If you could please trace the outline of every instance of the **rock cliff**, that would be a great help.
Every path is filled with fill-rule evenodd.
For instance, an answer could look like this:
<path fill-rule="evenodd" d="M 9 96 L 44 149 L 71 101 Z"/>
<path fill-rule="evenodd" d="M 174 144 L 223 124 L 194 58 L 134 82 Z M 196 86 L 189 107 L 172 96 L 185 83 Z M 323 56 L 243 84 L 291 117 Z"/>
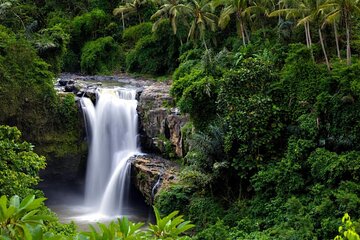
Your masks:
<path fill-rule="evenodd" d="M 152 204 L 157 192 L 161 191 L 161 189 L 165 187 L 172 182 L 176 182 L 179 168 L 175 163 L 157 156 L 147 155 L 138 155 L 131 158 L 132 164 L 132 176 L 133 182 L 136 187 L 142 194 L 145 198 L 147 203 L 151 205 Z"/>
<path fill-rule="evenodd" d="M 142 148 L 148 152 L 154 152 L 163 154 L 165 156 L 176 157 L 172 156 L 173 152 L 177 157 L 181 157 L 184 155 L 183 144 L 183 140 L 181 134 L 181 128 L 188 121 L 188 117 L 180 114 L 178 109 L 169 107 L 174 105 L 173 100 L 169 93 L 170 86 L 165 84 L 155 84 L 145 87 L 139 96 L 138 111 L 140 122 Z"/>

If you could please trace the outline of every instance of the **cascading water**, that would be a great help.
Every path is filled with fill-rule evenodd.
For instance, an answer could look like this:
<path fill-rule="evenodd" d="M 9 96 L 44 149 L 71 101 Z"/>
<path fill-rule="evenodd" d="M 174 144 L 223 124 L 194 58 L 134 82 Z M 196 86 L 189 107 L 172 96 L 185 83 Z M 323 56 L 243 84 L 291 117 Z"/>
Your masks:
<path fill-rule="evenodd" d="M 90 99 L 86 98 L 82 98 L 82 105 L 87 121 L 87 126 L 91 131 L 90 147 L 87 168 L 85 188 L 85 201 L 86 205 L 91 207 L 94 211 L 102 215 L 109 216 L 117 216 L 123 214 L 123 210 L 128 201 L 130 180 L 130 164 L 127 160 L 132 156 L 139 153 L 137 141 L 137 102 L 135 98 L 137 91 L 129 89 L 116 88 L 114 89 L 99 89 L 97 95 L 97 103 L 95 108 Z"/>

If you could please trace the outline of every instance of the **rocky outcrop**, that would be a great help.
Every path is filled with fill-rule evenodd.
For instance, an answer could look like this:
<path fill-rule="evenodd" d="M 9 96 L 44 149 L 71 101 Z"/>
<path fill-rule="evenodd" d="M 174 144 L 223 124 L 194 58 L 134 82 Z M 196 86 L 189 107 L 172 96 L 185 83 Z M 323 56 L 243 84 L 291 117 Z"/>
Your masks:
<path fill-rule="evenodd" d="M 135 186 L 142 194 L 145 198 L 147 203 L 152 205 L 157 192 L 159 192 L 168 185 L 173 182 L 176 182 L 179 168 L 175 163 L 164 159 L 157 156 L 143 155 L 134 156 L 131 160 L 132 162 L 132 178 Z"/>
<path fill-rule="evenodd" d="M 184 155 L 183 146 L 183 140 L 181 134 L 181 128 L 188 121 L 188 117 L 180 114 L 179 109 L 168 107 L 173 105 L 173 99 L 169 93 L 170 86 L 165 84 L 155 84 L 144 88 L 139 97 L 138 110 L 140 120 L 142 141 L 142 145 L 145 151 L 162 153 L 166 155 L 174 152 L 176 156 L 181 157 Z"/>

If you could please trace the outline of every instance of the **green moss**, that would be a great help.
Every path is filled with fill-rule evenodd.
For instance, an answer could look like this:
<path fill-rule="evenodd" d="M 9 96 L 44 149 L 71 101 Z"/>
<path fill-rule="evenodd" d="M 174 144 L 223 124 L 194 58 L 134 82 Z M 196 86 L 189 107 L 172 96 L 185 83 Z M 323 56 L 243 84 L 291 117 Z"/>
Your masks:
<path fill-rule="evenodd" d="M 44 135 L 42 140 L 41 145 L 37 146 L 36 149 L 39 152 L 45 155 L 49 155 L 50 154 L 55 157 L 59 158 L 70 155 L 82 155 L 87 150 L 87 146 L 85 142 L 81 142 L 78 135 L 79 134 L 74 131 L 70 132 L 58 133 L 48 133 Z"/>

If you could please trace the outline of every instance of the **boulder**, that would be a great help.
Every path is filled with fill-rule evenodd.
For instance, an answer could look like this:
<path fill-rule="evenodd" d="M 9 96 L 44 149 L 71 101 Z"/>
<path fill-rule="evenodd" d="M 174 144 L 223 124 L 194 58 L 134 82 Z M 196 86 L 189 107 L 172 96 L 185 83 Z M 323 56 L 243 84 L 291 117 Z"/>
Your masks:
<path fill-rule="evenodd" d="M 147 203 L 151 205 L 153 202 L 157 193 L 171 183 L 175 182 L 179 179 L 177 177 L 179 170 L 179 166 L 173 162 L 162 158 L 158 156 L 144 155 L 138 155 L 131 158 L 132 164 L 132 176 L 133 182 L 136 187 L 142 194 L 146 200 Z"/>

